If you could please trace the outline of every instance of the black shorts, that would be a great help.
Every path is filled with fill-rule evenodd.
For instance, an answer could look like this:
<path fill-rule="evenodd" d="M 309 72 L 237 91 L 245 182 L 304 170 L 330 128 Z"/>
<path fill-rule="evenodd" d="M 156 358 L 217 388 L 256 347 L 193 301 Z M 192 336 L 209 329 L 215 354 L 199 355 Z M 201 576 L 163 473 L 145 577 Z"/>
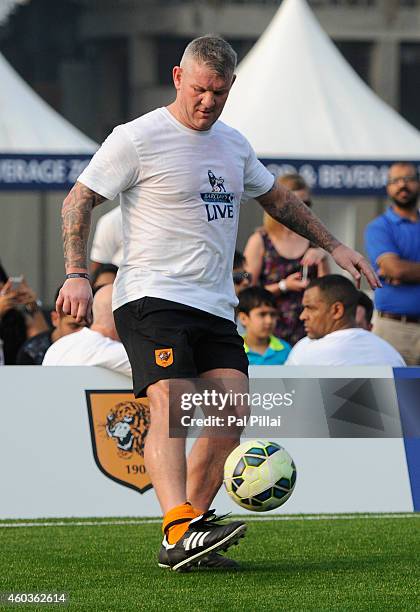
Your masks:
<path fill-rule="evenodd" d="M 235 323 L 226 319 L 189 306 L 158 298 L 145 297 L 126 304 L 114 311 L 115 324 L 121 340 L 127 352 L 132 368 L 134 393 L 136 397 L 145 397 L 148 386 L 162 379 L 196 378 L 202 373 L 217 368 L 229 368 L 239 370 L 248 376 L 248 359 L 244 350 L 243 339 L 238 333 Z"/>

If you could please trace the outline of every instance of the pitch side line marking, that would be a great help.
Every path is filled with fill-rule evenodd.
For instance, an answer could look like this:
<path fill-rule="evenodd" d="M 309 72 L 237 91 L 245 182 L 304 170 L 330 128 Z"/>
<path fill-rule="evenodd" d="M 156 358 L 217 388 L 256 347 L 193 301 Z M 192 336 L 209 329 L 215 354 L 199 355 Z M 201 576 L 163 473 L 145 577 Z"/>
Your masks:
<path fill-rule="evenodd" d="M 374 514 L 330 515 L 286 516 L 256 517 L 236 516 L 235 520 L 243 520 L 247 522 L 287 521 L 333 520 L 379 519 L 386 518 L 392 519 L 413 518 L 420 518 L 420 513 L 414 513 L 396 514 Z M 71 526 L 102 526 L 125 525 L 137 525 L 158 524 L 162 523 L 161 519 L 148 519 L 140 520 L 120 520 L 98 521 L 65 521 L 6 523 L 0 523 L 0 528 L 37 527 L 53 527 L 58 526 L 62 527 Z"/>

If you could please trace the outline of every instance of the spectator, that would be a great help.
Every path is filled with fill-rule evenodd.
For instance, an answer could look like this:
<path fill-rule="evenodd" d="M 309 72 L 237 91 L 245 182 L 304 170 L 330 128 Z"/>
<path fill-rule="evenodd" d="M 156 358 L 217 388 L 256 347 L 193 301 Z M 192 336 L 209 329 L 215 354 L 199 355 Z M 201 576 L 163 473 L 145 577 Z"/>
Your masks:
<path fill-rule="evenodd" d="M 236 296 L 238 296 L 241 291 L 249 286 L 251 277 L 250 273 L 245 270 L 245 266 L 246 262 L 245 258 L 243 254 L 237 250 L 235 250 L 233 266 L 233 279 Z M 242 324 L 239 320 L 237 316 L 237 309 L 235 309 L 235 320 L 237 327 L 238 333 L 244 336 L 245 330 Z"/>
<path fill-rule="evenodd" d="M 368 295 L 362 291 L 359 291 L 359 298 L 356 310 L 356 318 L 355 316 L 356 327 L 364 329 L 368 331 L 372 331 L 372 322 L 371 322 L 373 314 L 374 306 L 372 301 Z"/>
<path fill-rule="evenodd" d="M 396 162 L 389 168 L 387 192 L 392 204 L 385 213 L 374 220 L 367 226 L 365 235 L 366 249 L 372 264 L 381 278 L 383 286 L 375 291 L 375 304 L 376 310 L 373 321 L 373 332 L 389 342 L 401 353 L 408 365 L 420 365 L 420 222 L 417 202 L 420 191 L 420 183 L 416 168 L 412 163 Z"/>
<path fill-rule="evenodd" d="M 104 286 L 110 284 L 112 285 L 116 277 L 118 271 L 118 267 L 116 265 L 108 263 L 103 264 L 99 264 L 97 268 L 93 272 L 91 278 L 92 289 L 94 293 Z"/>
<path fill-rule="evenodd" d="M 14 283 L 12 279 L 8 277 L 3 267 L 0 264 L 0 338 L 2 345 L 3 353 L 3 357 L 5 365 L 15 365 L 18 351 L 27 338 L 49 329 L 42 312 L 39 307 L 35 292 L 27 285 L 26 281 L 22 278 L 20 282 Z"/>
<path fill-rule="evenodd" d="M 115 326 L 111 307 L 112 295 L 112 285 L 106 285 L 96 292 L 93 303 L 93 323 L 90 328 L 85 327 L 76 334 L 72 334 L 62 337 L 49 347 L 45 355 L 42 366 L 55 366 L 62 365 L 71 366 L 84 365 L 104 367 L 131 377 L 131 369 L 125 349 L 119 339 Z"/>
<path fill-rule="evenodd" d="M 252 276 L 252 285 L 262 285 L 275 296 L 278 316 L 275 333 L 286 340 L 292 345 L 305 335 L 303 325 L 299 318 L 301 311 L 302 294 L 307 285 L 309 280 L 328 273 L 327 254 L 321 249 L 311 248 L 308 239 L 298 235 L 265 213 L 264 217 L 263 228 L 258 229 L 249 239 L 244 252 L 247 262 L 247 267 Z M 308 207 L 312 205 L 308 186 L 299 174 L 288 174 L 281 177 L 280 182 L 306 203 Z"/>
<path fill-rule="evenodd" d="M 260 287 L 250 287 L 245 289 L 239 294 L 238 317 L 245 330 L 244 345 L 250 365 L 280 365 L 284 363 L 291 349 L 289 344 L 273 335 L 276 319 L 276 302 L 272 293 Z"/>
<path fill-rule="evenodd" d="M 92 273 L 98 268 L 100 264 L 106 264 L 111 263 L 118 267 L 121 264 L 123 252 L 122 221 L 121 209 L 119 205 L 98 219 L 94 236 L 90 255 L 91 261 L 91 269 Z"/>
<path fill-rule="evenodd" d="M 55 310 L 50 311 L 51 321 L 53 328 L 42 332 L 26 340 L 19 350 L 16 361 L 17 365 L 41 365 L 43 361 L 46 352 L 50 346 L 60 338 L 67 335 L 81 330 L 87 323 L 78 323 L 75 318 L 70 315 L 59 316 Z M 59 289 L 55 297 L 55 302 L 58 296 Z"/>
<path fill-rule="evenodd" d="M 332 366 L 355 365 L 386 365 L 394 367 L 400 367 L 405 365 L 404 361 L 400 355 L 391 345 L 374 334 L 364 329 L 356 327 L 355 314 L 360 297 L 359 292 L 350 280 L 340 275 L 329 275 L 311 281 L 303 296 L 303 310 L 301 316 L 307 335 L 294 346 L 285 365 L 325 365 Z"/>
<path fill-rule="evenodd" d="M 249 286 L 252 278 L 250 273 L 245 270 L 246 264 L 246 260 L 243 254 L 239 251 L 235 250 L 233 266 L 233 280 L 234 284 L 235 292 L 237 296 L 243 289 Z"/>

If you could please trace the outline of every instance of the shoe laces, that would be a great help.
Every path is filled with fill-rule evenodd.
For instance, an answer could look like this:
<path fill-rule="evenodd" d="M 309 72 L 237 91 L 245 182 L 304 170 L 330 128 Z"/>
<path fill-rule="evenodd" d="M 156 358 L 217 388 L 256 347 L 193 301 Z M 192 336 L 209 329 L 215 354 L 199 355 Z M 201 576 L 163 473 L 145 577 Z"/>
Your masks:
<path fill-rule="evenodd" d="M 231 515 L 231 512 L 221 515 L 216 515 L 214 509 L 211 509 L 194 519 L 190 523 L 190 525 L 193 524 L 205 523 L 205 527 L 213 527 L 215 528 L 219 526 L 216 523 L 221 521 Z"/>

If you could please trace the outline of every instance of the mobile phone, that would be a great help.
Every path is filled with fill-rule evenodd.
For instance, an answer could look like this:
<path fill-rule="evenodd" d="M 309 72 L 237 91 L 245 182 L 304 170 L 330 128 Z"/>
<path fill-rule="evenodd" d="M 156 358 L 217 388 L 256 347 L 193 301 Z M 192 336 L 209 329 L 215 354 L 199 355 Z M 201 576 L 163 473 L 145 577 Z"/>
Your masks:
<path fill-rule="evenodd" d="M 19 275 L 21 276 L 11 277 L 9 279 L 11 282 L 11 286 L 10 290 L 13 291 L 14 291 L 18 290 L 23 280 L 23 275 Z"/>
<path fill-rule="evenodd" d="M 302 279 L 303 281 L 307 281 L 308 279 L 308 265 L 303 265 L 302 268 Z"/>

